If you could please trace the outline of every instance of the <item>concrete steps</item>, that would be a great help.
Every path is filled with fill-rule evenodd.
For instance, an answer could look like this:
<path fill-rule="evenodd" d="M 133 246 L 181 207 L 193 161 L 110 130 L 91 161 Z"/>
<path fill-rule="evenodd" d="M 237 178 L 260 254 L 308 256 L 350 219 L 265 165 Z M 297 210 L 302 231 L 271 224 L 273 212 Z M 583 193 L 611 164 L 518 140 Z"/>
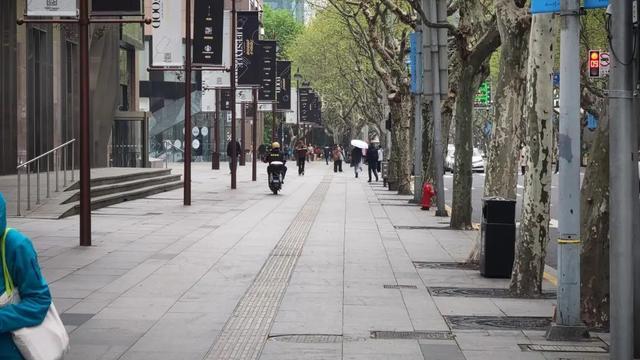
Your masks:
<path fill-rule="evenodd" d="M 170 169 L 123 169 L 114 168 L 110 169 L 101 169 L 94 174 L 92 170 L 91 189 L 91 209 L 95 210 L 128 201 L 145 198 L 152 195 L 181 188 L 183 184 L 180 175 L 172 175 Z M 80 200 L 79 182 L 75 182 L 55 197 L 51 199 L 44 204 L 33 209 L 26 217 L 57 219 L 79 214 L 80 208 L 79 200 Z"/>

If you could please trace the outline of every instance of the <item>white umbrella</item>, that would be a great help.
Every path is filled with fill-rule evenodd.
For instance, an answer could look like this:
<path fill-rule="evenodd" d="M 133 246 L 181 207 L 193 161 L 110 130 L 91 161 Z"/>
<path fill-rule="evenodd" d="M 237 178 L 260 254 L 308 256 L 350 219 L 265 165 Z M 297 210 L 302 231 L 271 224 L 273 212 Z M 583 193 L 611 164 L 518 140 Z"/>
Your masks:
<path fill-rule="evenodd" d="M 356 139 L 355 139 L 351 141 L 351 145 L 362 149 L 366 149 L 370 146 L 364 141 Z"/>

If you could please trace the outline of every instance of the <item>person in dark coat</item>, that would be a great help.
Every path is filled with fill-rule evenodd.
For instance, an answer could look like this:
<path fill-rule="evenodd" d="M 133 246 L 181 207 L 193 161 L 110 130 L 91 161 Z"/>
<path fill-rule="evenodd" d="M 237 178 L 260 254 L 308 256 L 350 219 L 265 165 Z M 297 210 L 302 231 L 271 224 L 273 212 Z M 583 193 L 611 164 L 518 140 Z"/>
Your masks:
<path fill-rule="evenodd" d="M 233 171 L 233 167 L 232 150 L 232 141 L 230 141 L 227 146 L 227 154 L 229 161 L 229 165 L 230 171 Z M 235 165 L 237 165 L 239 159 L 242 151 L 240 143 L 237 140 L 235 141 L 236 145 L 236 161 Z"/>
<path fill-rule="evenodd" d="M 377 170 L 378 166 L 378 152 L 374 145 L 370 144 L 366 155 L 366 159 L 368 167 L 368 173 L 369 177 L 368 182 L 372 182 L 372 171 L 375 176 L 376 182 L 379 181 Z"/>
<path fill-rule="evenodd" d="M 331 155 L 331 148 L 327 145 L 325 145 L 323 151 L 324 151 L 324 155 L 323 153 L 325 159 L 326 165 L 329 165 L 329 159 Z"/>
<path fill-rule="evenodd" d="M 307 156 L 307 148 L 305 144 L 300 140 L 299 140 L 296 145 L 296 154 L 298 170 L 299 175 L 304 175 L 305 169 L 305 164 Z"/>
<path fill-rule="evenodd" d="M 352 149 L 351 156 L 351 166 L 354 167 L 355 177 L 358 178 L 359 171 L 361 170 L 362 153 L 362 149 L 358 148 L 359 147 L 355 147 Z"/>

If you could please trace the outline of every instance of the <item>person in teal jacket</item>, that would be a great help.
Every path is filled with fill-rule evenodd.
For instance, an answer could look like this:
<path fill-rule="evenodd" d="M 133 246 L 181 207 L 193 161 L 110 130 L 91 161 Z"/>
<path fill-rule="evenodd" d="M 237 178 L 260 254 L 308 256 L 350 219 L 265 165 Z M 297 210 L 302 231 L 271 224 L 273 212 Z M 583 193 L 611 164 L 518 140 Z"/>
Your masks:
<path fill-rule="evenodd" d="M 37 259 L 37 255 L 31 242 L 27 237 L 16 230 L 11 229 L 8 233 L 6 239 L 6 258 L 8 269 L 14 284 L 20 295 L 21 301 L 17 304 L 0 306 L 0 360 L 24 360 L 12 339 L 11 332 L 22 328 L 40 325 L 43 321 L 51 304 L 51 295 L 47 284 L 41 273 Z M 7 227 L 6 214 L 6 202 L 0 193 L 0 240 Z M 2 271 L 0 271 L 0 296 L 5 293 L 5 279 Z"/>

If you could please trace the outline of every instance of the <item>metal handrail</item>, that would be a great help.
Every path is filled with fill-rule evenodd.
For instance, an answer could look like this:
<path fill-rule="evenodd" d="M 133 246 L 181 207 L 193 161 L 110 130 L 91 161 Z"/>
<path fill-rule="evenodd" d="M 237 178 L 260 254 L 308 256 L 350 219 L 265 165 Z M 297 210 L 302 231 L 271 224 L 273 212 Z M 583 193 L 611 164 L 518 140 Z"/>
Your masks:
<path fill-rule="evenodd" d="M 50 154 L 75 142 L 76 140 L 77 139 L 73 139 L 53 149 L 48 151 L 45 153 L 40 155 L 33 159 L 18 165 L 17 169 L 19 169 L 28 165 Z"/>
<path fill-rule="evenodd" d="M 67 187 L 67 155 L 69 146 L 71 146 L 71 181 L 75 181 L 75 156 L 74 145 L 77 139 L 72 139 L 40 155 L 17 166 L 17 216 L 21 216 L 21 171 L 26 170 L 27 180 L 27 210 L 31 210 L 31 170 L 29 165 L 36 163 L 36 182 L 36 204 L 40 204 L 40 160 L 46 158 L 46 197 L 50 198 L 50 157 L 53 157 L 55 176 L 55 192 L 59 192 L 59 185 L 60 155 L 62 153 L 63 187 Z"/>
<path fill-rule="evenodd" d="M 169 149 L 174 149 L 179 151 L 183 153 L 184 155 L 184 150 L 180 149 L 180 148 L 175 146 L 170 140 L 164 140 L 165 148 L 165 168 L 168 168 L 168 157 L 169 159 L 168 153 Z M 167 146 L 168 144 L 168 148 Z"/>

